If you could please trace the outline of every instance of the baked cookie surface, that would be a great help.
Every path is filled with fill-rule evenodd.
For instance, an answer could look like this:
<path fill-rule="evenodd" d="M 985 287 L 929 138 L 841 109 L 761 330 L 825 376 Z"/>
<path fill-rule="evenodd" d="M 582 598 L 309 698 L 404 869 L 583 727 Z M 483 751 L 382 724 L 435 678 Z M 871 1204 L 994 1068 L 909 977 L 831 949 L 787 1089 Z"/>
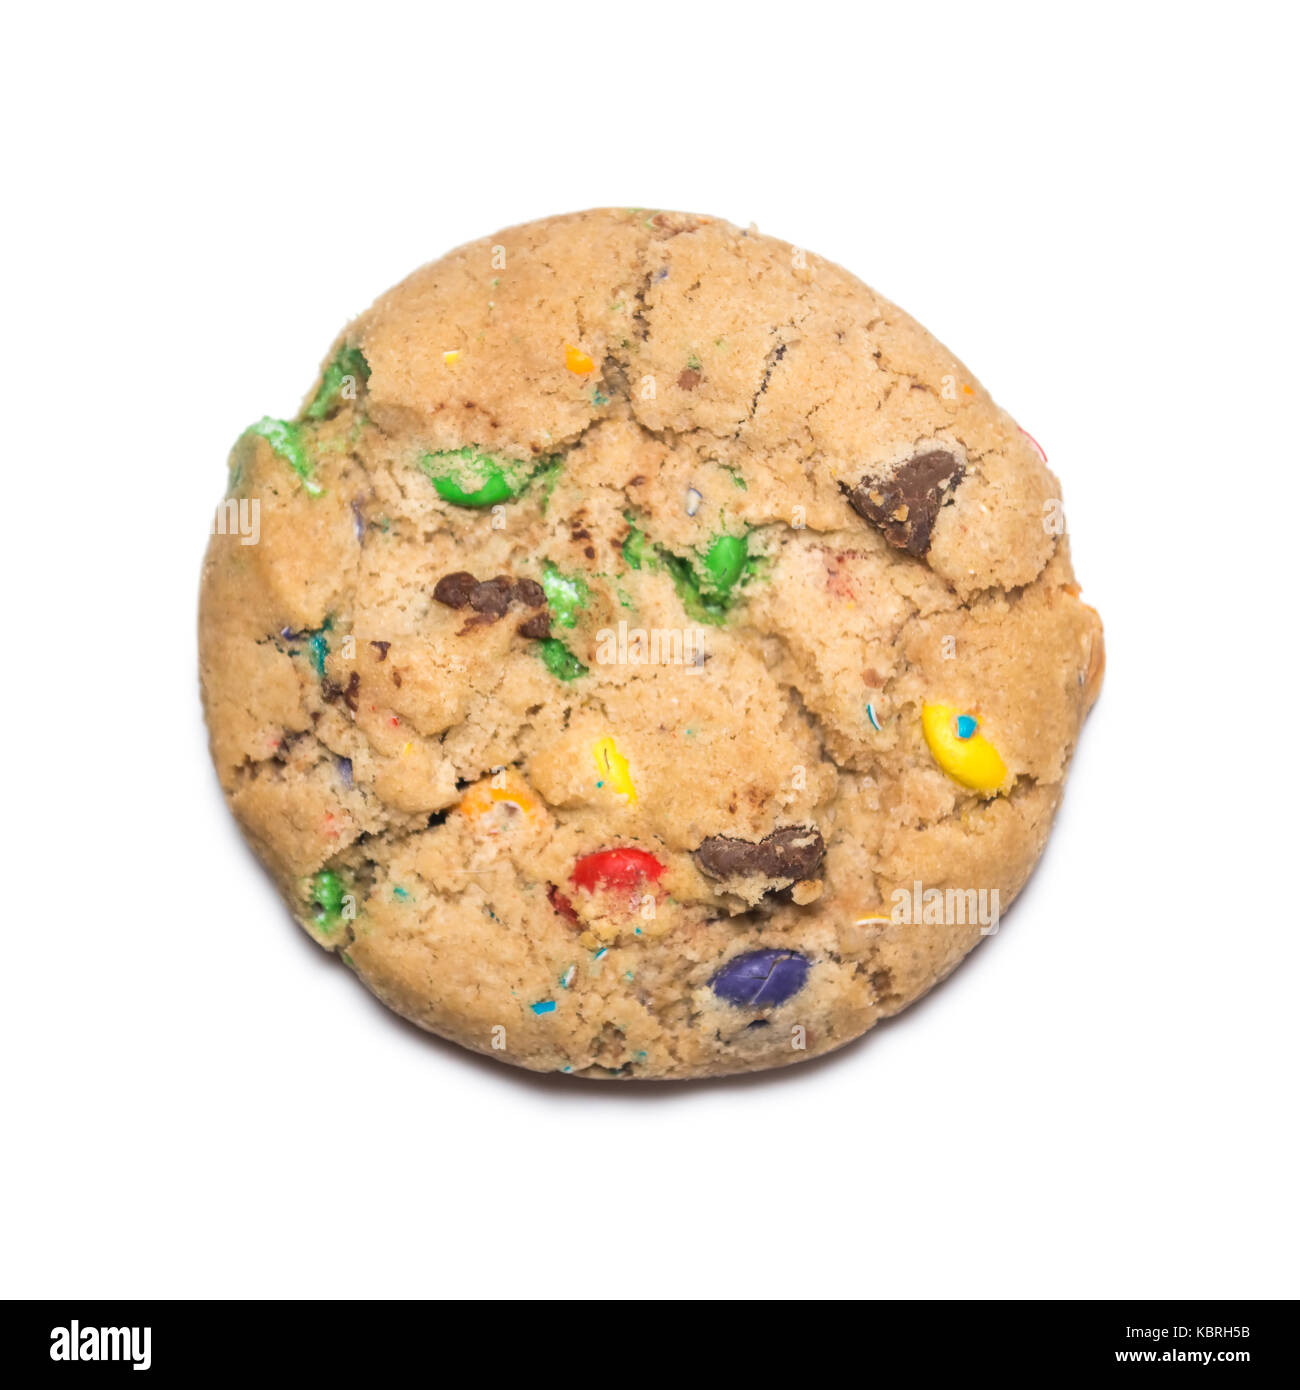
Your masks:
<path fill-rule="evenodd" d="M 775 1067 L 833 1050 L 907 1005 L 950 971 L 1010 905 L 1044 847 L 1081 723 L 1102 682 L 1102 626 L 1074 583 L 1056 483 L 1037 447 L 953 356 L 905 314 L 831 262 L 711 218 L 637 210 L 598 210 L 512 227 L 416 271 L 345 330 L 295 421 L 260 420 L 233 447 L 227 496 L 204 565 L 200 610 L 201 682 L 214 759 L 229 806 L 303 927 L 398 1013 L 456 1043 L 521 1066 L 601 1077 L 681 1078 Z"/>

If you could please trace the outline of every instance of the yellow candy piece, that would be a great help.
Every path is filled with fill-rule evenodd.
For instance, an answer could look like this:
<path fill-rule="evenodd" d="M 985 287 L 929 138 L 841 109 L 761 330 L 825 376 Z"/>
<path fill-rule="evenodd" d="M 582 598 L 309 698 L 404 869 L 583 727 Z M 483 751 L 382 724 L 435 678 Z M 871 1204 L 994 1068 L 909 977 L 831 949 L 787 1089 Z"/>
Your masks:
<path fill-rule="evenodd" d="M 922 710 L 922 723 L 924 735 L 932 756 L 946 774 L 968 788 L 990 795 L 1002 789 L 1007 777 L 1007 769 L 996 749 L 978 730 L 978 720 L 954 707 L 937 703 L 926 703 Z M 973 726 L 967 737 L 961 735 Z"/>
<path fill-rule="evenodd" d="M 629 804 L 636 803 L 638 799 L 631 775 L 628 760 L 619 753 L 612 737 L 605 737 L 597 741 L 593 748 L 596 764 L 602 780 L 616 792 L 627 795 Z"/>
<path fill-rule="evenodd" d="M 570 372 L 581 375 L 588 374 L 594 370 L 595 363 L 591 356 L 571 345 L 567 345 L 565 358 L 566 366 Z"/>
<path fill-rule="evenodd" d="M 461 354 L 459 350 L 449 350 L 443 352 L 443 359 L 445 364 L 449 366 L 453 366 L 459 361 Z"/>
<path fill-rule="evenodd" d="M 470 819 L 476 819 L 492 809 L 498 803 L 505 802 L 513 805 L 528 817 L 536 819 L 541 815 L 539 804 L 522 776 L 512 769 L 506 769 L 480 781 L 465 792 L 457 809 Z"/>

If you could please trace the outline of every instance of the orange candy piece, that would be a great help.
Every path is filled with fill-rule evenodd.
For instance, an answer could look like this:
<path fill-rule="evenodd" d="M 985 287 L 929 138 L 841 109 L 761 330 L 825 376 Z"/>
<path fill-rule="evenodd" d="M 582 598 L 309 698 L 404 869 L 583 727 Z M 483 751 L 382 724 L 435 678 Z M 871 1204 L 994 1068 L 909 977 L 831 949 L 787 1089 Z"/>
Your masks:
<path fill-rule="evenodd" d="M 591 356 L 572 345 L 566 345 L 565 361 L 567 369 L 574 374 L 583 375 L 589 374 L 594 370 L 595 364 Z"/>
<path fill-rule="evenodd" d="M 505 769 L 475 784 L 465 792 L 457 809 L 468 818 L 477 819 L 502 801 L 513 805 L 529 818 L 540 819 L 541 809 L 531 789 L 521 775 L 512 769 Z"/>

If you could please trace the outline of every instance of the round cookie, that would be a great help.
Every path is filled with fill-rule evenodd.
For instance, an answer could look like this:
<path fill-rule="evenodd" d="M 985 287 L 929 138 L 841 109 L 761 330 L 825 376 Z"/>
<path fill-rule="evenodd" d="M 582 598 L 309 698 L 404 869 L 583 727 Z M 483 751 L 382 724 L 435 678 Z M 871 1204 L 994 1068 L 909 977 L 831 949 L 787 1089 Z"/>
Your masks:
<path fill-rule="evenodd" d="M 902 312 L 833 263 L 713 218 L 639 210 L 597 210 L 523 225 L 463 247 L 408 277 L 343 332 L 295 421 L 260 420 L 233 447 L 227 493 L 204 565 L 200 617 L 201 680 L 214 760 L 231 809 L 301 924 L 395 1010 L 437 1035 L 519 1066 L 599 1077 L 683 1078 L 775 1067 L 828 1052 L 900 1010 L 946 975 L 1006 911 L 1043 849 L 1084 713 L 1098 694 L 1103 664 L 1101 624 L 1074 582 L 1056 482 L 1039 450 L 952 355 Z"/>

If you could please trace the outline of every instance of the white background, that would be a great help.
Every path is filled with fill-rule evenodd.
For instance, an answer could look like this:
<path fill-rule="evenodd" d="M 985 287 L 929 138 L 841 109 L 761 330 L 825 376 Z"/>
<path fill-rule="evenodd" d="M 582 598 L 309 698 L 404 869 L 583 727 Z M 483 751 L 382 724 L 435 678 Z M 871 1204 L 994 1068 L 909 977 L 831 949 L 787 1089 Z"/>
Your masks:
<path fill-rule="evenodd" d="M 6 23 L 4 240 L 6 864 L 2 900 L 0 1293 L 11 1295 L 434 1295 L 1295 1296 L 1297 895 L 1296 470 L 1296 38 L 1287 7 L 880 5 L 367 4 L 239 7 L 26 6 Z M 926 1001 L 830 1060 L 740 1082 L 625 1087 L 534 1077 L 463 1054 L 393 1019 L 293 925 L 234 830 L 207 760 L 195 675 L 196 580 L 231 441 L 255 417 L 293 412 L 339 326 L 396 279 L 464 240 L 534 216 L 600 204 L 684 207 L 747 223 L 844 262 L 931 327 L 1043 444 L 1063 482 L 1083 594 L 1105 617 L 1110 665 L 1046 859 L 998 934 Z"/>

